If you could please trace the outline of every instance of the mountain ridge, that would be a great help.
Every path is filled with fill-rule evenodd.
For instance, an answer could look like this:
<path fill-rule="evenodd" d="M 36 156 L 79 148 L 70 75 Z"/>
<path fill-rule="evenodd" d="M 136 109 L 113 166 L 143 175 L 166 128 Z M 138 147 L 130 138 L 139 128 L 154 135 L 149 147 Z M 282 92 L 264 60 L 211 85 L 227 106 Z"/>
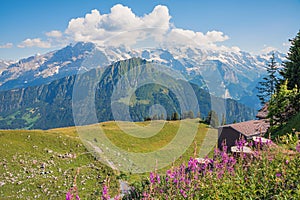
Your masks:
<path fill-rule="evenodd" d="M 78 99 L 79 105 L 77 112 L 81 113 L 92 104 L 96 105 L 97 122 L 113 120 L 110 110 L 112 89 L 122 76 L 122 73 L 126 73 L 130 69 L 132 69 L 141 64 L 152 64 L 142 59 L 137 58 L 133 58 L 128 60 L 116 62 L 108 67 L 105 72 L 101 71 L 102 68 L 92 69 L 86 73 L 69 76 L 54 81 L 48 84 L 4 91 L 0 92 L 0 100 L 2 103 L 0 106 L 0 128 L 9 129 L 21 128 L 34 129 L 45 129 L 77 125 L 73 122 L 74 110 L 74 97 Z M 134 121 L 142 121 L 150 115 L 148 113 L 152 106 L 162 102 L 163 105 L 174 106 L 167 108 L 167 113 L 166 117 L 174 112 L 182 113 L 177 103 L 173 101 L 172 94 L 165 89 L 159 86 L 151 85 L 145 90 L 138 90 L 134 96 L 141 101 L 133 100 L 133 104 L 128 106 Z M 193 89 L 197 96 L 202 116 L 206 116 L 208 112 L 212 109 L 211 101 L 216 101 L 221 103 L 224 102 L 227 110 L 227 118 L 228 122 L 237 121 L 242 121 L 254 118 L 255 111 L 230 99 L 225 101 L 219 98 L 212 97 L 208 92 L 196 85 L 192 83 Z M 94 81 L 100 82 L 99 83 L 94 100 L 90 101 L 88 94 L 94 90 Z M 77 83 L 76 87 L 83 87 L 85 90 L 75 95 L 80 96 L 74 96 L 74 84 Z M 89 112 L 86 119 L 81 125 L 87 124 L 96 122 L 89 120 Z M 150 103 L 139 104 L 146 99 Z M 116 71 L 109 71 L 114 68 Z M 85 88 L 91 88 L 90 91 Z"/>
<path fill-rule="evenodd" d="M 202 87 L 208 82 L 217 80 L 210 92 L 211 94 L 225 98 L 232 98 L 238 100 L 242 100 L 252 96 L 256 96 L 255 87 L 265 73 L 265 67 L 271 54 L 276 53 L 276 61 L 281 63 L 285 55 L 278 52 L 270 52 L 264 55 L 254 56 L 246 52 L 232 52 L 205 50 L 193 47 L 152 48 L 140 49 L 131 49 L 124 47 L 102 47 L 92 43 L 79 42 L 73 45 L 69 45 L 59 50 L 50 52 L 43 55 L 38 55 L 19 60 L 18 62 L 2 67 L 2 73 L 0 67 L 0 91 L 10 90 L 10 89 L 41 85 L 64 77 L 73 75 L 87 71 L 93 68 L 104 67 L 114 62 L 135 57 L 139 57 L 148 61 L 156 62 L 176 70 L 183 74 L 188 80 Z M 212 80 L 203 80 L 203 73 L 215 73 L 219 77 L 213 77 Z M 258 100 L 253 104 L 248 106 L 257 107 Z"/>

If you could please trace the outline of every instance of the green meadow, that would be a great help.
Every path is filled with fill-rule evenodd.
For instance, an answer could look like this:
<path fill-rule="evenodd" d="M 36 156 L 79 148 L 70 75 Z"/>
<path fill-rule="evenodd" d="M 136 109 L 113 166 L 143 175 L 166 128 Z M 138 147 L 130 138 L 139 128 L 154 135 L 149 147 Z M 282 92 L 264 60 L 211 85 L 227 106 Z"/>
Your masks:
<path fill-rule="evenodd" d="M 0 130 L 0 136 L 1 140 L 0 149 L 0 199 L 31 199 L 35 198 L 40 199 L 64 199 L 66 193 L 71 187 L 76 186 L 80 195 L 88 199 L 93 199 L 101 193 L 103 182 L 109 178 L 110 186 L 110 190 L 114 193 L 118 192 L 119 185 L 118 178 L 130 183 L 138 181 L 147 176 L 147 173 L 134 174 L 129 171 L 123 172 L 117 167 L 113 169 L 104 164 L 101 154 L 93 152 L 93 148 L 88 145 L 83 145 L 88 142 L 102 151 L 106 151 L 101 146 L 102 139 L 99 135 L 99 129 L 104 134 L 106 139 L 114 146 L 127 152 L 142 153 L 157 151 L 161 148 L 168 145 L 176 136 L 183 121 L 175 121 L 157 122 L 154 121 L 150 122 L 122 122 L 121 126 L 116 122 L 108 122 L 80 127 L 71 127 L 46 130 Z M 175 165 L 183 162 L 187 162 L 191 156 L 197 156 L 201 146 L 204 140 L 210 141 L 213 147 L 217 138 L 216 131 L 208 131 L 209 129 L 206 124 L 199 123 L 199 119 L 186 119 L 184 123 L 183 134 L 187 134 L 187 137 L 191 137 L 188 132 L 189 126 L 197 129 L 195 136 L 190 139 L 192 141 L 184 153 L 179 158 L 174 158 L 174 162 L 168 164 L 162 171 L 168 168 L 173 164 Z M 141 128 L 141 130 L 146 130 L 145 135 L 155 133 L 149 137 L 143 137 L 143 132 L 128 134 L 134 131 L 133 125 Z M 157 124 L 154 123 L 160 123 L 161 128 L 157 130 Z M 186 142 L 183 138 L 181 142 Z"/>

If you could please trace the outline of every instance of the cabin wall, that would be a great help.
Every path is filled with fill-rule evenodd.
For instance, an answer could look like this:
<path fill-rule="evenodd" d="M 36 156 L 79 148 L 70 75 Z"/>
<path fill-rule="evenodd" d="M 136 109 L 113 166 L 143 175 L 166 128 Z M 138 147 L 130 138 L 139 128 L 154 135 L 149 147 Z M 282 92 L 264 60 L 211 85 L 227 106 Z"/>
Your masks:
<path fill-rule="evenodd" d="M 220 127 L 218 130 L 218 147 L 221 151 L 222 149 L 222 145 L 223 141 L 226 141 L 226 144 L 228 148 L 229 151 L 232 146 L 235 146 L 235 142 L 240 139 L 242 135 L 237 131 L 234 129 L 230 127 Z"/>

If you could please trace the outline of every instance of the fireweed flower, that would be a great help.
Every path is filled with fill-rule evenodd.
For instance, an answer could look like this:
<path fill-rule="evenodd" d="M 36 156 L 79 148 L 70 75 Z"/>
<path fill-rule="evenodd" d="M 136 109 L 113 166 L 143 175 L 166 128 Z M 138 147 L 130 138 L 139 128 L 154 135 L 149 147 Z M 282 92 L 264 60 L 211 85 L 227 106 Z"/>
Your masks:
<path fill-rule="evenodd" d="M 115 196 L 114 199 L 115 200 L 121 200 L 121 196 L 119 194 Z"/>
<path fill-rule="evenodd" d="M 154 173 L 152 172 L 150 172 L 150 181 L 152 184 L 155 183 L 154 177 Z"/>
<path fill-rule="evenodd" d="M 108 193 L 108 187 L 105 185 L 104 184 L 102 191 L 102 198 L 103 200 L 107 200 L 111 198 L 110 197 Z"/>
<path fill-rule="evenodd" d="M 69 190 L 66 195 L 66 200 L 72 200 L 73 196 L 71 192 Z"/>
<path fill-rule="evenodd" d="M 143 192 L 143 199 L 146 199 L 144 200 L 149 199 L 150 195 L 146 192 Z"/>
<path fill-rule="evenodd" d="M 249 147 L 252 147 L 253 145 L 253 141 L 250 141 L 248 144 Z"/>
<path fill-rule="evenodd" d="M 182 189 L 180 189 L 180 191 L 181 195 L 185 198 L 187 198 L 186 192 Z"/>
<path fill-rule="evenodd" d="M 272 140 L 268 139 L 266 143 L 268 146 L 272 145 L 273 144 Z"/>
<path fill-rule="evenodd" d="M 197 159 L 191 158 L 190 159 L 188 163 L 188 169 L 192 171 L 195 171 L 197 168 L 198 163 Z"/>
<path fill-rule="evenodd" d="M 217 178 L 220 179 L 223 177 L 224 171 L 225 170 L 221 170 L 217 172 Z"/>
<path fill-rule="evenodd" d="M 220 150 L 217 148 L 215 148 L 214 151 L 214 156 L 218 156 L 220 154 Z"/>
<path fill-rule="evenodd" d="M 160 177 L 157 173 L 156 179 L 159 184 L 161 180 L 160 181 Z"/>
<path fill-rule="evenodd" d="M 288 165 L 289 164 L 289 160 L 286 160 L 285 163 L 286 164 Z"/>
<path fill-rule="evenodd" d="M 300 142 L 299 140 L 296 146 L 296 151 L 300 153 Z"/>

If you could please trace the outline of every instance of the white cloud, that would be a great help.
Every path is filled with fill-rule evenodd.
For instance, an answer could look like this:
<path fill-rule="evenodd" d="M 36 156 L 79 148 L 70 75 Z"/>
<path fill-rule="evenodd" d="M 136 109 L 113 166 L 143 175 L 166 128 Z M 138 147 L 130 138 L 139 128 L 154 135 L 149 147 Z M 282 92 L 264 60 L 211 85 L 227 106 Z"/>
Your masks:
<path fill-rule="evenodd" d="M 57 30 L 53 30 L 44 34 L 46 34 L 46 36 L 56 38 L 61 38 L 62 36 L 62 32 L 61 32 Z"/>
<path fill-rule="evenodd" d="M 192 31 L 175 27 L 170 21 L 171 17 L 168 8 L 165 6 L 159 5 L 155 7 L 151 13 L 140 16 L 135 15 L 130 8 L 119 4 L 117 4 L 111 8 L 110 14 L 102 14 L 96 9 L 87 14 L 83 17 L 76 18 L 69 21 L 68 27 L 64 32 L 75 41 L 93 42 L 102 45 L 111 45 L 142 46 L 137 44 L 147 41 L 149 44 L 149 40 L 161 46 L 168 45 L 192 45 L 204 48 L 236 51 L 240 50 L 236 47 L 230 47 L 218 46 L 217 43 L 225 41 L 230 38 L 222 32 L 213 30 L 206 33 Z"/>
<path fill-rule="evenodd" d="M 0 45 L 0 49 L 5 49 L 14 47 L 13 46 L 13 44 L 11 43 L 7 43 L 3 45 Z"/>
<path fill-rule="evenodd" d="M 39 38 L 29 39 L 29 38 L 25 40 L 18 45 L 19 48 L 32 47 L 46 48 L 50 48 L 51 46 L 50 42 L 46 41 L 43 41 Z"/>
<path fill-rule="evenodd" d="M 149 14 L 141 17 L 135 15 L 129 7 L 118 4 L 111 8 L 111 12 L 108 14 L 102 14 L 97 10 L 93 10 L 84 17 L 74 19 L 70 20 L 68 27 L 65 32 L 65 33 L 69 35 L 76 41 L 87 41 L 94 42 L 101 45 L 109 44 L 110 45 L 134 45 L 139 41 L 151 37 L 155 38 L 157 41 L 161 40 L 163 35 L 170 29 L 170 23 L 169 21 L 171 17 L 167 7 L 159 5 L 155 7 L 153 11 Z"/>
<path fill-rule="evenodd" d="M 48 37 L 46 41 L 43 41 L 39 38 L 31 39 L 27 39 L 17 46 L 22 48 L 36 46 L 44 48 L 48 48 L 54 46 L 64 45 L 66 43 L 82 41 L 85 42 L 91 42 L 105 46 L 117 46 L 122 45 L 132 47 L 143 47 L 145 44 L 153 46 L 172 46 L 185 45 L 194 46 L 207 49 L 227 51 L 240 51 L 238 47 L 227 47 L 220 44 L 230 38 L 221 31 L 212 30 L 205 33 L 179 28 L 170 22 L 171 17 L 169 13 L 168 7 L 162 5 L 158 5 L 149 13 L 142 16 L 137 16 L 129 7 L 118 4 L 113 6 L 108 14 L 102 14 L 96 8 L 82 17 L 75 18 L 70 20 L 66 29 L 63 33 L 57 30 L 53 30 L 44 34 Z"/>
<path fill-rule="evenodd" d="M 166 37 L 166 42 L 171 43 L 182 45 L 192 45 L 204 48 L 215 49 L 219 47 L 214 43 L 218 42 L 222 42 L 229 39 L 229 37 L 223 33 L 219 31 L 208 31 L 205 35 L 201 32 L 195 32 L 191 30 L 186 30 L 177 28 L 173 28 Z"/>

